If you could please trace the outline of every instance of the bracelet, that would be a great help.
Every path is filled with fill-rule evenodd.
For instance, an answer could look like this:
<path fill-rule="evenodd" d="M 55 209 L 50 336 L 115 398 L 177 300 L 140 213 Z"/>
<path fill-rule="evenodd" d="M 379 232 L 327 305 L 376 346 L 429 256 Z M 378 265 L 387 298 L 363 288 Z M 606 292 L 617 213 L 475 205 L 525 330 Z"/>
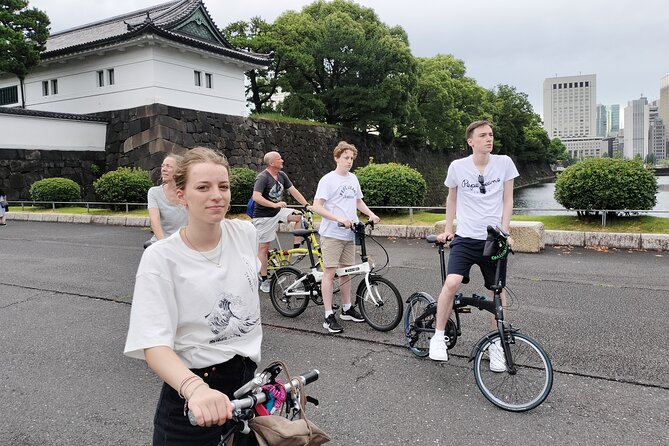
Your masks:
<path fill-rule="evenodd" d="M 191 391 L 190 395 L 191 396 L 187 399 L 190 400 L 196 391 L 196 390 L 202 386 L 209 386 L 203 381 L 202 381 Z"/>
<path fill-rule="evenodd" d="M 187 385 L 184 386 L 182 394 L 184 399 L 187 399 L 185 395 L 187 394 L 187 390 L 195 383 L 199 383 L 204 382 L 201 380 L 190 380 Z"/>
<path fill-rule="evenodd" d="M 185 399 L 185 395 L 184 397 L 182 390 L 183 392 L 185 390 L 184 386 L 186 384 L 186 389 L 190 383 L 187 386 L 186 383 L 188 382 L 197 379 L 199 379 L 199 376 L 195 375 L 191 375 L 183 379 L 178 389 L 178 396 L 183 399 Z"/>

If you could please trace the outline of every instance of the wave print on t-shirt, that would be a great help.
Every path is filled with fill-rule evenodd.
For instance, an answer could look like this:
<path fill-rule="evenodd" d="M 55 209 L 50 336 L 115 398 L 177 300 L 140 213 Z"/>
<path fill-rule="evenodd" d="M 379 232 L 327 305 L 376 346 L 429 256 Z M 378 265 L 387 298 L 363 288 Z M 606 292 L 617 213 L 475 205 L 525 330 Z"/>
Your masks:
<path fill-rule="evenodd" d="M 244 304 L 240 296 L 236 296 L 226 292 L 222 292 L 221 297 L 210 313 L 205 316 L 207 320 L 209 327 L 213 334 L 218 335 L 208 342 L 215 343 L 231 339 L 242 336 L 252 331 L 260 322 L 260 314 L 248 314 L 248 306 Z"/>

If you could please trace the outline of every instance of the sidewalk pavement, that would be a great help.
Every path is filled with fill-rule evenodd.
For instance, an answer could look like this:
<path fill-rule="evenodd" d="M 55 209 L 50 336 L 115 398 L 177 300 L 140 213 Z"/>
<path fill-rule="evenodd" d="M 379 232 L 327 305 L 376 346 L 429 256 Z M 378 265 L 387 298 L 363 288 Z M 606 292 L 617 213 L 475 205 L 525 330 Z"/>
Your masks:
<path fill-rule="evenodd" d="M 622 249 L 660 251 L 669 251 L 669 234 L 617 233 L 597 232 L 545 230 L 543 236 L 544 245 L 587 247 L 601 247 Z M 38 213 L 26 212 L 10 212 L 6 214 L 7 220 L 71 223 L 88 223 L 135 227 L 150 227 L 149 218 L 132 216 L 113 216 L 77 214 Z M 435 226 L 381 225 L 375 225 L 374 235 L 379 236 L 405 238 L 424 238 L 428 235 L 436 233 Z M 281 225 L 280 230 L 286 232 L 290 231 L 287 226 Z"/>

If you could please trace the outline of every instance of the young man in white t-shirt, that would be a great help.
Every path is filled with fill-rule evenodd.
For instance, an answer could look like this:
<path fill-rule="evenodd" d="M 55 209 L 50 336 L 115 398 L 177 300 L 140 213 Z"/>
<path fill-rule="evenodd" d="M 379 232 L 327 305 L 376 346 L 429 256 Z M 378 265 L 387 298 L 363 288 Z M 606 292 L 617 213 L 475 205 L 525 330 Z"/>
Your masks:
<path fill-rule="evenodd" d="M 451 241 L 447 276 L 438 299 L 436 331 L 430 342 L 429 357 L 437 361 L 448 361 L 448 355 L 444 334 L 446 325 L 452 310 L 454 297 L 462 283 L 468 283 L 471 266 L 475 264 L 479 265 L 487 288 L 493 285 L 496 265 L 490 258 L 483 257 L 483 251 L 487 234 L 487 225 L 498 226 L 508 234 L 513 206 L 513 184 L 518 172 L 512 160 L 507 155 L 492 155 L 494 137 L 491 123 L 487 121 L 476 121 L 469 125 L 466 131 L 466 140 L 472 151 L 472 155 L 452 162 L 449 166 L 445 184 L 449 190 L 447 199 L 445 231 L 437 236 L 440 242 Z M 493 344 L 489 350 L 491 371 L 501 372 L 506 370 L 503 352 L 500 345 Z M 506 277 L 506 258 L 501 265 L 500 278 L 504 286 Z M 453 231 L 454 220 L 457 215 L 457 231 Z M 514 241 L 509 236 L 509 244 Z M 506 297 L 502 294 L 503 303 Z"/>
<path fill-rule="evenodd" d="M 336 169 L 322 177 L 319 181 L 312 210 L 323 217 L 319 230 L 323 262 L 325 269 L 321 285 L 325 315 L 323 327 L 334 334 L 344 331 L 334 315 L 332 304 L 335 272 L 337 268 L 354 265 L 355 261 L 354 233 L 350 230 L 353 223 L 358 222 L 357 211 L 361 212 L 377 223 L 379 219 L 362 200 L 363 196 L 358 179 L 350 170 L 357 155 L 357 150 L 354 145 L 341 141 L 334 150 Z M 364 322 L 363 318 L 351 304 L 351 287 L 350 280 L 344 279 L 339 281 L 342 300 L 342 308 L 341 319 L 356 322 Z"/>

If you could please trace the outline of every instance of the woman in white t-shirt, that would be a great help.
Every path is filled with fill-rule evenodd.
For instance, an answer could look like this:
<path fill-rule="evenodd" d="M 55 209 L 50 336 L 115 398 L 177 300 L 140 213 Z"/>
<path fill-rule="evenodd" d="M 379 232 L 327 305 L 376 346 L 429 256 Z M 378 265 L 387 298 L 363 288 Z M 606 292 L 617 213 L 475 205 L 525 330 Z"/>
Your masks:
<path fill-rule="evenodd" d="M 249 221 L 225 219 L 230 201 L 229 165 L 224 157 L 207 148 L 194 148 L 185 154 L 174 175 L 178 198 L 188 211 L 188 224 L 166 239 L 147 248 L 143 255 L 137 271 L 128 333 L 124 353 L 131 357 L 144 359 L 164 382 L 154 420 L 153 445 L 216 445 L 222 431 L 222 425 L 233 415 L 229 398 L 236 389 L 253 377 L 260 355 L 262 335 L 258 286 L 257 232 Z M 183 411 L 185 402 L 197 419 L 199 426 L 191 426 Z M 253 437 L 241 435 L 235 441 L 235 445 L 257 445 Z"/>
<path fill-rule="evenodd" d="M 167 237 L 187 224 L 187 213 L 185 209 L 178 199 L 176 193 L 176 188 L 173 177 L 174 171 L 181 157 L 181 156 L 173 154 L 168 154 L 164 159 L 161 165 L 161 178 L 162 184 L 150 188 L 147 194 L 148 209 L 151 227 L 153 234 L 152 238 L 144 244 L 145 248 L 156 241 Z"/>

